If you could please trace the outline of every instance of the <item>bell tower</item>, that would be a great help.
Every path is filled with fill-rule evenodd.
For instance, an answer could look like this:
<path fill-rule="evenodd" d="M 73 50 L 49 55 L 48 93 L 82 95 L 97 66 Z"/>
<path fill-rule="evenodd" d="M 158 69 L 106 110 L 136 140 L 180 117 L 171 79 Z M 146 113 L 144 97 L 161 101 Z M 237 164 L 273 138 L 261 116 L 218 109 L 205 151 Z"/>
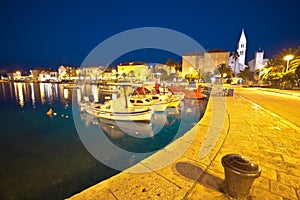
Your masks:
<path fill-rule="evenodd" d="M 244 31 L 244 29 L 242 29 L 242 31 L 238 44 L 237 51 L 239 55 L 239 59 L 238 59 L 240 64 L 245 65 L 246 48 L 246 46 L 247 41 Z"/>

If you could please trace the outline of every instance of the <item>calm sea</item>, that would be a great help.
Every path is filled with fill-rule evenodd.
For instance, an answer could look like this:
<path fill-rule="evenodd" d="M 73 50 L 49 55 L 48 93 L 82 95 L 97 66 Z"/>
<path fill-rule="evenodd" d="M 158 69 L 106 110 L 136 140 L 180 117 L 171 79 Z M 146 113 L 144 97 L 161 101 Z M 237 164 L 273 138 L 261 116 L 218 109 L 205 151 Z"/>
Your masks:
<path fill-rule="evenodd" d="M 79 107 L 76 103 L 84 97 L 93 95 L 93 99 L 98 99 L 101 95 L 96 85 L 74 90 L 64 88 L 64 84 L 40 83 L 0 83 L 0 166 L 0 199 L 64 199 L 119 172 L 103 164 L 94 158 L 86 149 L 79 137 L 73 119 L 72 106 Z M 100 123 L 98 119 L 85 113 L 77 113 L 80 117 L 79 126 L 89 128 L 100 127 L 105 137 L 121 148 L 129 151 L 140 152 L 147 152 L 162 148 L 174 138 L 180 124 L 184 124 L 176 137 L 182 135 L 194 125 L 200 118 L 205 108 L 205 103 L 200 105 L 181 105 L 182 109 L 170 108 L 164 113 L 155 116 L 155 118 L 163 117 L 166 123 L 162 124 L 156 123 L 161 120 L 154 120 L 149 129 L 142 130 L 156 133 L 150 138 L 137 138 L 129 136 L 112 123 Z M 46 114 L 51 107 L 55 115 L 51 117 Z"/>

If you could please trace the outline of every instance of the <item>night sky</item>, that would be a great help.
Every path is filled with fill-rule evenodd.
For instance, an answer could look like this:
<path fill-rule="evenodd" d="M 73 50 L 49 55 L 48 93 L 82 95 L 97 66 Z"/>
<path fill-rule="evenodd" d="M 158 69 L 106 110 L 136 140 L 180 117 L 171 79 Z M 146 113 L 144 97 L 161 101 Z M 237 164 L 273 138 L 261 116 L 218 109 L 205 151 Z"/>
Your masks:
<path fill-rule="evenodd" d="M 187 0 L 181 1 L 87 1 L 78 2 L 66 1 L 30 1 L 0 1 L 0 21 L 1 25 L 0 38 L 0 69 L 28 69 L 41 66 L 55 68 L 61 64 L 79 67 L 88 53 L 102 41 L 120 32 L 130 29 L 142 27 L 161 27 L 175 30 L 185 34 L 194 39 L 206 49 L 221 48 L 232 52 L 236 50 L 237 42 L 241 33 L 243 27 L 248 41 L 247 46 L 247 61 L 253 58 L 254 52 L 260 48 L 265 51 L 267 57 L 274 55 L 283 48 L 296 47 L 300 45 L 300 14 L 298 13 L 300 2 L 295 0 L 273 1 L 254 0 L 250 1 L 191 1 Z M 164 62 L 170 54 L 162 55 L 157 51 L 153 53 L 139 52 L 136 57 L 132 54 L 119 60 L 124 61 L 138 60 L 149 62 Z"/>

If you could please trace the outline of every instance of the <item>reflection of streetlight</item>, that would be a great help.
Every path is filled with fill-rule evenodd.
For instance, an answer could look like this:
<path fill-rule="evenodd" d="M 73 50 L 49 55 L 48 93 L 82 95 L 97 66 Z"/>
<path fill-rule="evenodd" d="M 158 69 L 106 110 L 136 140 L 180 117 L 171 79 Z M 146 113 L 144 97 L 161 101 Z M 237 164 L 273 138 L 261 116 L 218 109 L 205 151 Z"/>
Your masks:
<path fill-rule="evenodd" d="M 223 78 L 227 77 L 227 73 L 224 73 L 223 76 Z"/>
<path fill-rule="evenodd" d="M 189 70 L 190 70 L 190 74 L 192 74 L 193 68 L 194 67 L 190 67 Z"/>
<path fill-rule="evenodd" d="M 287 61 L 286 71 L 288 71 L 289 61 L 293 59 L 294 57 L 295 56 L 290 54 L 285 56 L 284 57 L 283 59 Z"/>

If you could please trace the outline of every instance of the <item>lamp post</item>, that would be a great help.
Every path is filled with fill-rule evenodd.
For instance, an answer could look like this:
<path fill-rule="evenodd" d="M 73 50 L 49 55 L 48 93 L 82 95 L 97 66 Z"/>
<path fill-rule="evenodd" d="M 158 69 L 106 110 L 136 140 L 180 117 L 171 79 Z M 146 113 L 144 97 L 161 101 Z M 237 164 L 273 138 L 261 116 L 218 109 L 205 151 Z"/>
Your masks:
<path fill-rule="evenodd" d="M 284 57 L 283 59 L 287 61 L 286 71 L 288 71 L 289 63 L 289 61 L 293 59 L 294 57 L 295 56 L 290 54 L 285 56 Z"/>

